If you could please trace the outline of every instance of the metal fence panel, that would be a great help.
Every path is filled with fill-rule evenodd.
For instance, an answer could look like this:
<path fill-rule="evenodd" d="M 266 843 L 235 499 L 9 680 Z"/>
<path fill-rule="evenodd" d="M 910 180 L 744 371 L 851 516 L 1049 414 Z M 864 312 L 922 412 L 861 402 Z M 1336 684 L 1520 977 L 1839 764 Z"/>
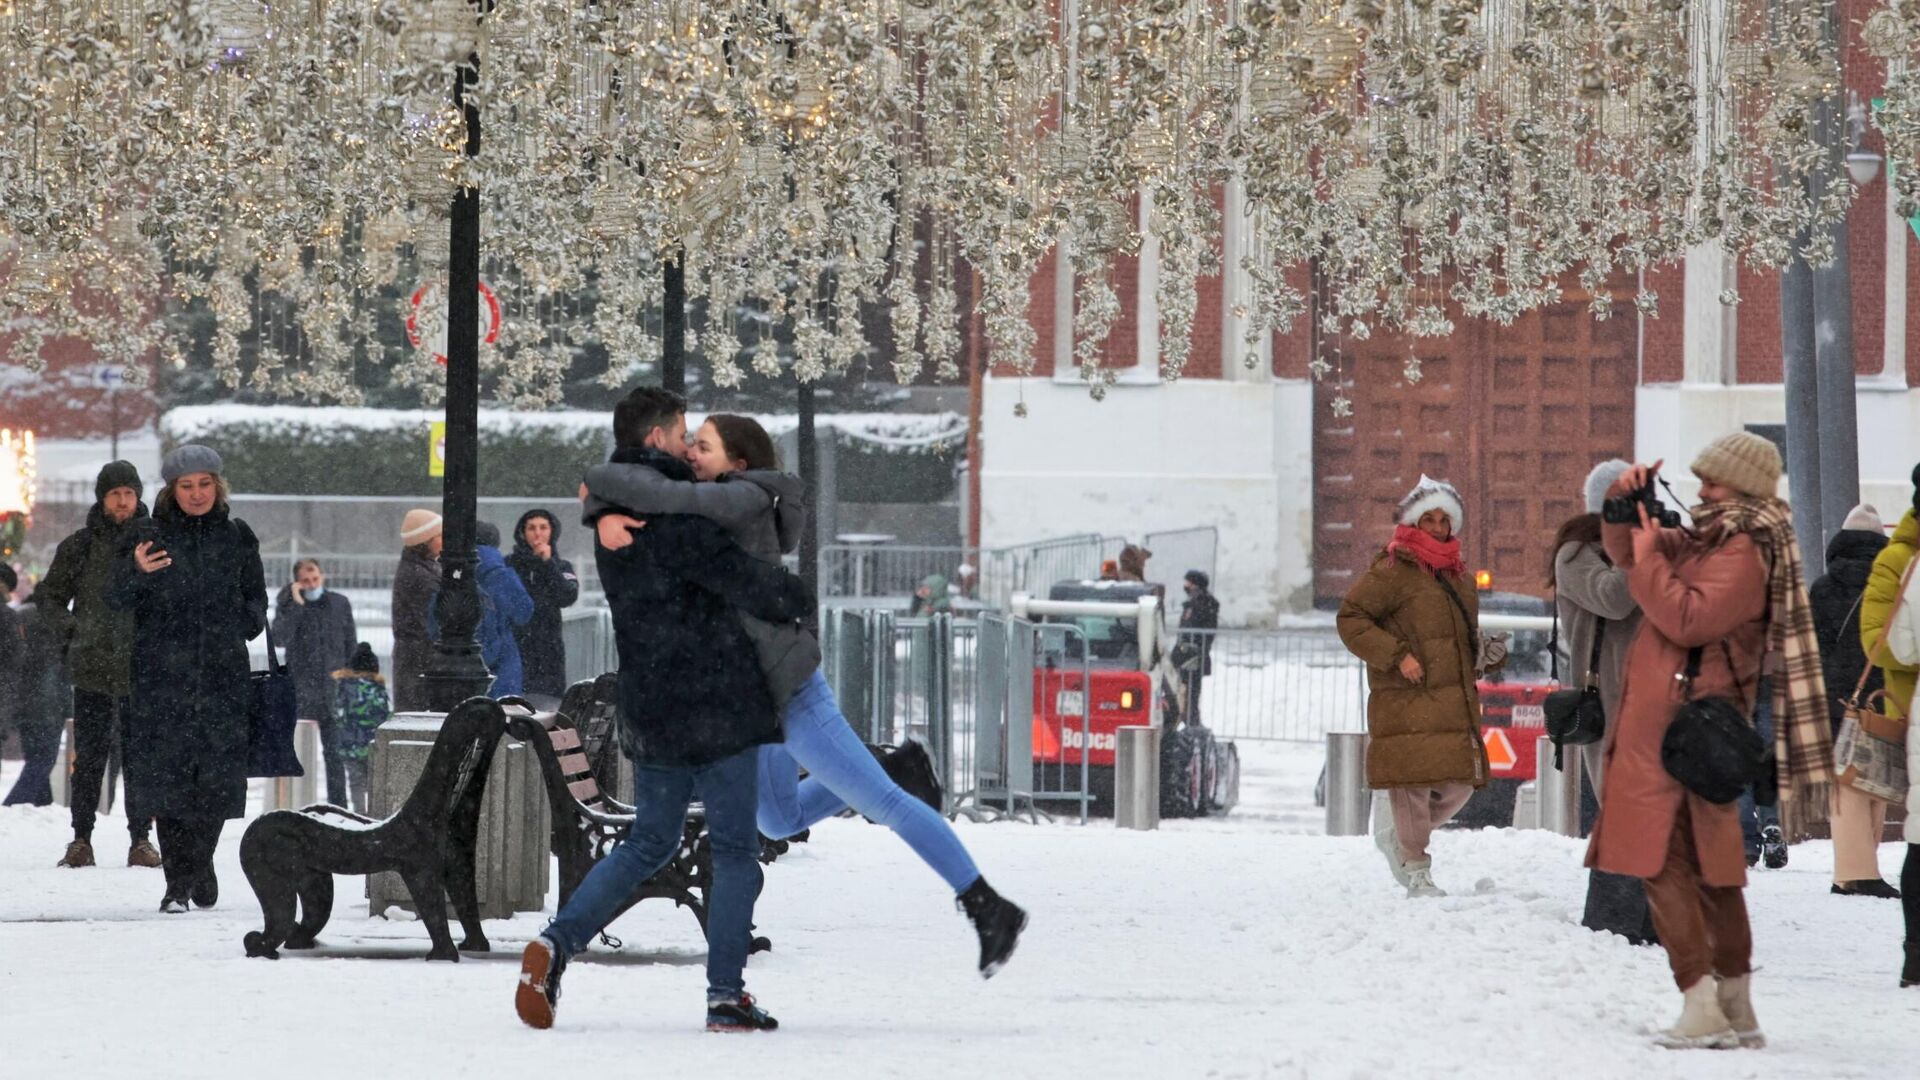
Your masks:
<path fill-rule="evenodd" d="M 1331 627 L 1310 629 L 1181 631 L 1181 640 L 1197 644 L 1211 642 L 1211 674 L 1202 677 L 1198 717 L 1218 738 L 1322 742 L 1327 733 L 1365 731 L 1366 674 L 1364 664 L 1347 650 Z"/>
<path fill-rule="evenodd" d="M 1145 534 L 1143 545 L 1153 554 L 1148 564 L 1147 581 L 1164 588 L 1169 608 L 1178 613 L 1184 576 L 1189 570 L 1199 570 L 1212 579 L 1216 573 L 1218 530 L 1212 526 Z"/>

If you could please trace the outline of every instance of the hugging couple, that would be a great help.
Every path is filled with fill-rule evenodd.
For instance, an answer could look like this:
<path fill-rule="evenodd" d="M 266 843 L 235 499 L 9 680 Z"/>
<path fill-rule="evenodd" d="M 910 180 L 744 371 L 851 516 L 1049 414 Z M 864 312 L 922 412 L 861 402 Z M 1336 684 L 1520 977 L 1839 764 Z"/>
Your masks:
<path fill-rule="evenodd" d="M 623 750 L 635 765 L 635 818 L 629 836 L 597 863 L 542 935 L 526 947 L 516 998 L 517 1014 L 533 1028 L 552 1026 L 564 968 L 678 850 L 686 810 L 696 795 L 703 805 L 714 860 L 708 894 L 707 1029 L 722 1032 L 773 1030 L 779 1025 L 743 989 L 754 904 L 761 888 L 760 835 L 783 839 L 850 808 L 891 829 L 950 886 L 979 935 L 981 976 L 990 978 L 1011 955 L 1028 917 L 989 886 L 939 809 L 940 787 L 924 748 L 912 742 L 879 762 L 848 725 L 820 670 L 820 647 L 802 622 L 814 612 L 813 592 L 781 566 L 781 555 L 797 546 L 806 513 L 800 480 L 778 470 L 772 439 L 745 416 L 714 415 L 689 440 L 683 397 L 645 386 L 621 401 L 614 412 L 615 451 L 609 463 L 589 469 L 582 491 L 584 523 L 597 529 L 596 561 L 615 629 L 619 659 L 618 728 Z"/>

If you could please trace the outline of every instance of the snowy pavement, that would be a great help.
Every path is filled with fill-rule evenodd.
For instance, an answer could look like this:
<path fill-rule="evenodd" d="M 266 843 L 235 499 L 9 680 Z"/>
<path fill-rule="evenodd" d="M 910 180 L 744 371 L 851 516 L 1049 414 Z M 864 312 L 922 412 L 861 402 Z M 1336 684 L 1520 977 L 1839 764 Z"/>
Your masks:
<path fill-rule="evenodd" d="M 68 836 L 64 809 L 0 809 L 0 1077 L 427 1077 L 646 1076 L 911 1077 L 1606 1078 L 1881 1077 L 1903 1075 L 1920 1056 L 1920 992 L 1895 989 L 1901 927 L 1898 903 L 1827 896 L 1827 845 L 1796 846 L 1789 870 L 1758 874 L 1748 894 L 1757 940 L 1756 1008 L 1773 1045 L 1765 1051 L 1667 1052 L 1648 1046 L 1646 1033 L 1671 1019 L 1677 1001 L 1662 954 L 1580 929 L 1579 844 L 1539 832 L 1445 832 L 1435 840 L 1436 879 L 1453 897 L 1413 903 L 1400 896 L 1367 839 L 1320 837 L 1310 789 L 1319 765 L 1314 747 L 1241 743 L 1248 768 L 1242 810 L 1226 821 L 1172 822 L 1157 833 L 1122 833 L 1107 825 L 958 824 L 992 882 L 1032 910 L 1033 922 L 1013 963 L 990 983 L 973 975 L 975 941 L 938 881 L 886 832 L 855 819 L 830 821 L 769 870 L 756 920 L 776 951 L 753 959 L 748 985 L 784 1024 L 776 1035 L 719 1039 L 700 1030 L 702 945 L 691 916 L 649 901 L 612 926 L 624 949 L 594 951 L 570 969 L 556 1029 L 539 1033 L 520 1026 L 510 1006 L 519 950 L 545 916 L 487 923 L 494 953 L 430 965 L 419 923 L 368 919 L 358 882 L 344 883 L 321 949 L 274 962 L 244 958 L 239 941 L 259 916 L 236 862 L 241 823 L 230 823 L 218 856 L 223 896 L 215 911 L 160 916 L 160 872 L 123 868 L 122 824 L 104 819 L 96 833 L 105 866 L 80 872 L 52 868 Z M 1888 845 L 1881 864 L 1895 874 L 1902 849 Z"/>

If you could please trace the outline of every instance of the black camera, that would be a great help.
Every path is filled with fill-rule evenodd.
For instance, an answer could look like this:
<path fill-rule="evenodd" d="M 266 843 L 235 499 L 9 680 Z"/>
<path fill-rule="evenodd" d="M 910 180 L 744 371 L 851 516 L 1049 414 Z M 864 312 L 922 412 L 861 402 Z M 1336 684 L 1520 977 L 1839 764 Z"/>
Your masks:
<path fill-rule="evenodd" d="M 1654 482 L 1651 477 L 1646 484 L 1626 496 L 1607 498 L 1602 505 L 1602 520 L 1606 523 L 1638 526 L 1640 522 L 1638 507 L 1645 506 L 1649 523 L 1657 527 L 1668 528 L 1681 528 L 1681 514 L 1677 511 L 1668 509 L 1659 498 L 1654 487 Z"/>

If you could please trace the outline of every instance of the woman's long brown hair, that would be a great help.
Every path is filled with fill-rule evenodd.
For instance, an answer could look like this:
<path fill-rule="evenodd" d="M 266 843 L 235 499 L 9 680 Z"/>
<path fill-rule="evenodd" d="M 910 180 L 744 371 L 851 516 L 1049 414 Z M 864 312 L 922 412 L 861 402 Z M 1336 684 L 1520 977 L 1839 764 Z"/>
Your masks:
<path fill-rule="evenodd" d="M 758 422 L 749 417 L 732 414 L 712 414 L 706 417 L 706 422 L 714 426 L 721 439 L 723 448 L 729 459 L 743 463 L 747 469 L 779 469 L 778 457 L 772 439 Z"/>
<path fill-rule="evenodd" d="M 1571 518 L 1561 525 L 1549 550 L 1546 562 L 1546 583 L 1549 588 L 1557 588 L 1556 574 L 1557 552 L 1568 543 L 1601 543 L 1601 519 L 1598 513 L 1585 513 Z"/>

